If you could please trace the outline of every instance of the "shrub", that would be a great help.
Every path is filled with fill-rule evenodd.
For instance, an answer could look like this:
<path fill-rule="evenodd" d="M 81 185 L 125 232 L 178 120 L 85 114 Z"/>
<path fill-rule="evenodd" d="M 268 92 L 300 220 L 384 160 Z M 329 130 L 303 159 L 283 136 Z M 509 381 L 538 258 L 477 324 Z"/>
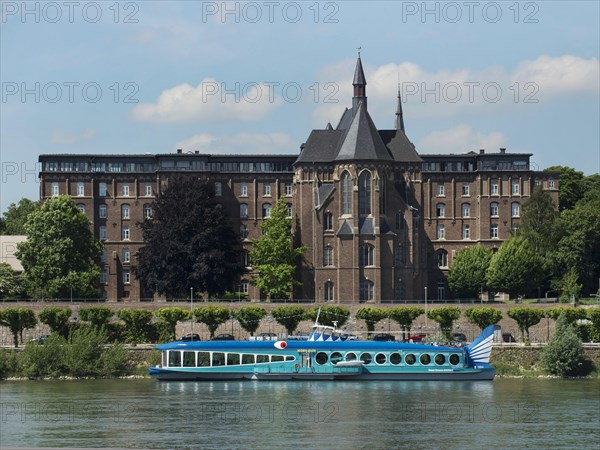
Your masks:
<path fill-rule="evenodd" d="M 99 361 L 99 366 L 97 372 L 98 375 L 104 377 L 114 377 L 123 375 L 129 372 L 129 356 L 127 351 L 120 342 L 103 349 L 101 357 Z"/>
<path fill-rule="evenodd" d="M 173 341 L 176 337 L 176 326 L 178 322 L 191 319 L 191 314 L 189 310 L 178 307 L 164 307 L 154 312 L 154 315 L 160 319 L 159 332 L 160 339 L 166 341 Z"/>
<path fill-rule="evenodd" d="M 70 341 L 68 346 L 66 346 L 65 359 L 68 371 L 72 376 L 79 377 L 98 377 L 101 373 L 99 361 L 102 359 L 103 347 L 107 340 L 107 335 L 103 328 L 99 329 L 88 326 L 81 326 L 70 335 Z"/>
<path fill-rule="evenodd" d="M 34 328 L 37 324 L 37 319 L 33 310 L 28 308 L 22 308 L 14 307 L 0 310 L 0 325 L 8 327 L 13 335 L 13 342 L 15 347 L 18 347 L 19 337 L 22 344 L 23 342 L 23 332 L 25 329 Z"/>
<path fill-rule="evenodd" d="M 557 322 L 556 330 L 549 342 L 542 352 L 541 359 L 542 366 L 551 374 L 566 377 L 580 374 L 584 359 L 583 346 L 576 333 L 574 328 L 565 315 L 561 315 Z"/>
<path fill-rule="evenodd" d="M 0 379 L 4 379 L 13 376 L 19 375 L 21 372 L 21 360 L 17 351 L 13 351 L 5 349 L 0 349 Z"/>
<path fill-rule="evenodd" d="M 576 328 L 577 333 L 582 342 L 587 342 L 600 343 L 600 330 L 592 324 L 579 324 Z"/>
<path fill-rule="evenodd" d="M 231 314 L 229 308 L 218 306 L 206 306 L 193 309 L 193 315 L 198 322 L 203 323 L 208 327 L 211 339 L 214 337 L 214 333 L 221 324 L 226 322 L 230 318 Z"/>
<path fill-rule="evenodd" d="M 287 335 L 292 335 L 297 328 L 300 322 L 306 318 L 306 311 L 303 307 L 294 305 L 288 306 L 283 305 L 275 308 L 271 310 L 271 314 L 275 321 L 286 329 Z"/>
<path fill-rule="evenodd" d="M 267 315 L 267 311 L 263 307 L 257 306 L 244 306 L 238 310 L 233 312 L 233 316 L 237 319 L 243 329 L 248 332 L 253 336 L 260 324 L 260 320 L 261 320 Z"/>
<path fill-rule="evenodd" d="M 439 324 L 442 332 L 446 340 L 452 340 L 451 334 L 452 332 L 453 322 L 459 318 L 461 313 L 460 308 L 453 306 L 447 306 L 445 307 L 439 307 L 430 309 L 427 313 L 427 317 L 433 320 Z"/>
<path fill-rule="evenodd" d="M 500 321 L 502 317 L 502 313 L 498 309 L 491 307 L 483 306 L 465 309 L 464 313 L 470 323 L 472 323 L 476 325 L 482 330 L 486 328 L 490 325 L 496 324 Z"/>
<path fill-rule="evenodd" d="M 70 308 L 52 307 L 43 308 L 38 315 L 39 321 L 47 325 L 48 325 L 52 333 L 55 333 L 68 340 L 69 332 L 69 322 L 72 312 Z"/>
<path fill-rule="evenodd" d="M 393 308 L 388 311 L 388 315 L 390 319 L 396 321 L 402 329 L 403 335 L 403 340 L 407 339 L 406 332 L 410 336 L 411 327 L 414 320 L 421 315 L 425 313 L 424 309 L 420 307 L 399 306 Z"/>
<path fill-rule="evenodd" d="M 153 317 L 153 313 L 149 310 L 141 309 L 132 310 L 128 308 L 117 311 L 117 315 L 125 324 L 125 341 L 132 344 L 137 344 L 150 341 L 149 336 L 151 333 L 151 321 Z"/>
<path fill-rule="evenodd" d="M 377 307 L 360 307 L 356 312 L 355 316 L 357 319 L 361 319 L 365 321 L 366 326 L 369 333 L 373 332 L 377 323 L 381 320 L 388 317 L 387 311 Z"/>
<path fill-rule="evenodd" d="M 110 320 L 114 313 L 112 309 L 108 307 L 104 306 L 94 306 L 90 307 L 84 307 L 79 309 L 79 316 L 81 320 L 88 322 L 94 327 L 99 328 L 106 326 Z"/>
<path fill-rule="evenodd" d="M 338 306 L 323 306 L 321 307 L 315 307 L 310 309 L 307 313 L 307 318 L 314 321 L 319 314 L 319 323 L 323 325 L 333 326 L 336 321 L 338 327 L 343 327 L 348 320 L 351 312 L 346 308 Z M 318 313 L 320 308 L 320 314 Z"/>
<path fill-rule="evenodd" d="M 47 377 L 56 378 L 68 373 L 65 357 L 67 345 L 67 341 L 62 337 L 54 333 L 46 339 L 43 344 L 35 342 L 29 342 L 23 352 L 22 359 L 23 374 L 29 378 Z"/>
<path fill-rule="evenodd" d="M 513 307 L 508 310 L 507 313 L 509 317 L 516 321 L 522 335 L 524 343 L 529 344 L 529 328 L 539 323 L 545 314 L 543 310 L 529 307 Z"/>

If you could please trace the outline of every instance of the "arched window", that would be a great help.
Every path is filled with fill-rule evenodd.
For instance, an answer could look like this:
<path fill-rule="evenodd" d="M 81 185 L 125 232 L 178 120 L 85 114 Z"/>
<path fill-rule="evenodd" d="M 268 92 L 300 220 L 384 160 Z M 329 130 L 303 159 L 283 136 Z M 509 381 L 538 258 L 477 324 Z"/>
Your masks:
<path fill-rule="evenodd" d="M 333 258 L 333 248 L 331 247 L 325 247 L 324 250 L 324 266 L 332 266 L 334 265 Z"/>
<path fill-rule="evenodd" d="M 462 212 L 462 217 L 465 218 L 469 218 L 470 216 L 470 204 L 468 203 L 463 203 L 461 208 Z"/>
<path fill-rule="evenodd" d="M 243 267 L 250 267 L 251 262 L 250 261 L 249 252 L 246 250 L 242 250 L 241 255 L 242 259 L 242 263 Z"/>
<path fill-rule="evenodd" d="M 286 203 L 286 213 L 288 218 L 291 218 L 292 216 L 292 204 L 288 203 L 287 205 Z"/>
<path fill-rule="evenodd" d="M 441 249 L 436 252 L 436 256 L 437 262 L 438 267 L 443 268 L 448 267 L 448 253 L 445 249 Z"/>
<path fill-rule="evenodd" d="M 128 204 L 123 204 L 121 208 L 121 211 L 122 219 L 129 219 L 130 217 L 130 208 Z"/>
<path fill-rule="evenodd" d="M 86 207 L 85 209 L 85 205 L 80 203 L 81 204 L 77 204 L 77 208 L 83 213 L 85 213 Z"/>
<path fill-rule="evenodd" d="M 493 217 L 498 217 L 499 213 L 499 208 L 498 203 L 494 203 L 496 202 L 490 204 L 490 216 Z"/>
<path fill-rule="evenodd" d="M 262 209 L 262 217 L 265 218 L 270 218 L 271 214 L 271 205 L 268 203 L 264 203 Z"/>
<path fill-rule="evenodd" d="M 333 229 L 333 214 L 330 212 L 326 212 L 324 215 L 324 229 L 328 231 L 332 231 Z"/>
<path fill-rule="evenodd" d="M 436 206 L 436 217 L 440 218 L 444 218 L 445 216 L 445 205 L 442 203 L 438 203 Z"/>
<path fill-rule="evenodd" d="M 244 203 L 243 203 L 241 204 L 240 205 L 240 217 L 243 218 L 248 218 L 248 205 Z"/>
<path fill-rule="evenodd" d="M 144 204 L 143 209 L 144 218 L 147 219 L 151 219 L 153 214 L 152 213 L 152 208 L 150 204 Z"/>
<path fill-rule="evenodd" d="M 348 172 L 344 172 L 341 177 L 342 191 L 342 214 L 352 214 L 352 182 L 350 174 Z"/>
<path fill-rule="evenodd" d="M 444 300 L 445 298 L 445 278 L 444 280 L 443 278 L 438 280 L 437 292 L 438 294 L 438 300 Z"/>
<path fill-rule="evenodd" d="M 513 202 L 511 205 L 511 216 L 514 217 L 520 217 L 520 204 L 517 202 Z"/>
<path fill-rule="evenodd" d="M 242 224 L 240 227 L 240 236 L 242 240 L 247 238 L 249 234 L 249 233 L 248 229 L 246 225 Z"/>
<path fill-rule="evenodd" d="M 369 244 L 365 244 L 359 247 L 359 264 L 361 267 L 370 266 L 374 266 L 374 247 Z"/>
<path fill-rule="evenodd" d="M 360 174 L 359 179 L 359 211 L 360 215 L 366 215 L 371 214 L 371 176 L 370 172 L 365 170 Z"/>
<path fill-rule="evenodd" d="M 333 301 L 334 299 L 334 286 L 333 282 L 329 281 L 327 281 L 324 286 L 324 300 L 327 301 Z"/>
<path fill-rule="evenodd" d="M 398 268 L 399 267 L 403 266 L 405 261 L 404 252 L 404 248 L 400 242 L 396 247 L 395 254 L 395 264 Z"/>
<path fill-rule="evenodd" d="M 383 172 L 378 180 L 379 192 L 379 214 L 386 214 L 387 196 L 387 189 L 386 191 L 387 183 L 387 176 Z"/>
<path fill-rule="evenodd" d="M 362 280 L 360 283 L 359 301 L 363 302 L 373 300 L 373 290 L 374 292 L 373 286 L 374 286 L 372 281 L 368 280 Z"/>

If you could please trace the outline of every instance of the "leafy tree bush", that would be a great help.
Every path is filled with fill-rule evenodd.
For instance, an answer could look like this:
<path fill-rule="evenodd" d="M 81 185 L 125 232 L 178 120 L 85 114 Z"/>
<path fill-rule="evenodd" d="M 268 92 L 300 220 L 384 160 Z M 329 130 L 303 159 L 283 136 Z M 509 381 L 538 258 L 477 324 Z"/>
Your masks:
<path fill-rule="evenodd" d="M 270 218 L 262 221 L 260 225 L 262 233 L 261 237 L 253 242 L 253 247 L 250 254 L 255 274 L 254 284 L 271 299 L 285 299 L 290 297 L 294 285 L 301 284 L 294 279 L 299 259 L 305 251 L 306 247 L 294 247 L 293 234 L 291 228 L 291 219 L 288 215 L 285 200 L 282 196 L 272 209 Z"/>
<path fill-rule="evenodd" d="M 476 298 L 480 291 L 487 288 L 486 277 L 486 273 L 489 267 L 492 257 L 492 252 L 481 245 L 465 248 L 458 253 L 452 264 L 452 267 L 448 276 L 448 284 L 451 290 L 463 296 L 471 298 Z"/>
<path fill-rule="evenodd" d="M 252 337 L 260 325 L 260 321 L 267 315 L 267 311 L 263 307 L 257 306 L 243 306 L 239 310 L 232 312 L 233 316 L 237 319 L 243 329 L 248 332 L 249 332 Z"/>
<path fill-rule="evenodd" d="M 150 341 L 151 327 L 152 329 L 151 322 L 154 314 L 151 311 L 143 309 L 136 309 L 134 310 L 127 308 L 117 311 L 117 315 L 125 324 L 125 336 L 126 342 L 133 344 L 137 344 Z"/>
<path fill-rule="evenodd" d="M 587 342 L 600 343 L 600 331 L 592 325 L 594 324 L 585 323 L 587 324 L 581 324 L 577 325 L 576 330 L 577 334 L 582 342 Z"/>
<path fill-rule="evenodd" d="M 67 346 L 67 340 L 58 334 L 53 334 L 46 339 L 43 344 L 35 342 L 29 342 L 23 352 L 22 358 L 23 374 L 28 377 L 34 378 L 43 377 L 57 378 L 66 375 L 68 372 L 66 360 Z"/>
<path fill-rule="evenodd" d="M 554 320 L 558 320 L 561 315 L 564 315 L 567 321 L 571 324 L 578 320 L 584 319 L 587 317 L 586 310 L 582 308 L 572 307 L 559 306 L 546 309 L 547 316 Z"/>
<path fill-rule="evenodd" d="M 0 299 L 4 298 L 8 298 L 14 296 L 18 294 L 19 290 L 18 278 L 16 277 L 12 268 L 8 263 L 0 263 Z"/>
<path fill-rule="evenodd" d="M 69 333 L 69 322 L 72 312 L 70 308 L 52 307 L 43 308 L 38 315 L 39 321 L 49 326 L 51 332 L 57 334 L 65 339 L 68 339 Z"/>
<path fill-rule="evenodd" d="M 561 290 L 560 301 L 567 303 L 571 301 L 571 299 L 578 299 L 580 295 L 583 285 L 578 283 L 579 276 L 575 267 L 572 267 L 569 271 L 565 273 L 558 284 Z"/>
<path fill-rule="evenodd" d="M 410 333 L 413 321 L 421 315 L 425 313 L 425 309 L 418 307 L 400 306 L 392 308 L 388 311 L 388 315 L 392 321 L 393 320 L 399 324 L 402 329 L 403 333 L 403 340 L 407 339 L 406 332 L 410 337 Z"/>
<path fill-rule="evenodd" d="M 19 340 L 23 343 L 23 330 L 33 328 L 37 325 L 37 319 L 33 310 L 28 308 L 22 308 L 14 307 L 0 310 L 0 325 L 8 327 L 13 335 L 14 346 L 18 348 Z"/>
<path fill-rule="evenodd" d="M 271 310 L 271 315 L 275 320 L 279 324 L 285 328 L 288 335 L 292 335 L 298 327 L 299 323 L 307 318 L 307 311 L 303 307 L 291 305 L 290 306 L 284 305 L 275 308 Z"/>
<path fill-rule="evenodd" d="M 21 358 L 19 358 L 18 352 L 5 349 L 0 349 L 0 380 L 13 376 L 19 375 L 22 371 Z"/>
<path fill-rule="evenodd" d="M 218 306 L 206 306 L 193 309 L 193 315 L 198 322 L 204 324 L 208 327 L 210 334 L 210 339 L 214 338 L 214 334 L 220 325 L 230 319 L 231 315 L 229 308 Z"/>
<path fill-rule="evenodd" d="M 529 307 L 514 307 L 508 309 L 507 313 L 509 317 L 516 321 L 522 335 L 523 340 L 527 346 L 529 345 L 530 339 L 529 328 L 539 323 L 546 313 L 542 310 Z"/>
<path fill-rule="evenodd" d="M 221 300 L 228 301 L 249 301 L 249 297 L 246 293 L 239 291 L 234 292 L 228 291 L 221 296 Z"/>
<path fill-rule="evenodd" d="M 350 317 L 350 312 L 347 308 L 333 305 L 328 305 L 320 307 L 312 307 L 307 313 L 307 317 L 314 322 L 319 314 L 319 323 L 323 325 L 334 326 L 334 320 L 341 329 Z M 320 308 L 320 314 L 318 313 Z"/>
<path fill-rule="evenodd" d="M 30 200 L 26 198 L 22 198 L 18 204 L 12 203 L 4 214 L 3 222 L 4 228 L 0 234 L 13 235 L 23 235 L 27 234 L 25 225 L 26 225 L 29 216 L 32 212 L 39 211 L 40 207 L 39 201 Z"/>
<path fill-rule="evenodd" d="M 464 313 L 470 323 L 472 323 L 476 325 L 482 330 L 486 328 L 490 325 L 496 324 L 500 321 L 502 317 L 502 313 L 498 309 L 491 307 L 483 306 L 478 307 L 474 307 L 466 309 Z"/>
<path fill-rule="evenodd" d="M 104 349 L 104 345 L 107 341 L 107 336 L 104 330 L 88 326 L 82 326 L 72 332 L 65 353 L 65 361 L 67 368 L 69 374 L 75 377 L 96 377 L 100 375 L 99 360 L 100 362 Z M 39 346 L 45 348 L 45 344 Z"/>
<path fill-rule="evenodd" d="M 587 314 L 587 318 L 591 321 L 595 329 L 599 331 L 600 333 L 600 307 L 592 307 L 594 308 L 589 308 L 586 310 Z"/>
<path fill-rule="evenodd" d="M 79 309 L 79 315 L 80 319 L 89 323 L 96 328 L 101 328 L 107 325 L 114 314 L 114 312 L 111 308 L 104 306 L 93 306 L 91 307 L 84 307 Z"/>
<path fill-rule="evenodd" d="M 460 308 L 453 306 L 446 306 L 444 307 L 439 307 L 433 308 L 427 311 L 427 317 L 436 322 L 440 325 L 441 331 L 445 338 L 449 341 L 452 339 L 452 330 L 454 321 L 460 317 L 461 313 Z"/>
<path fill-rule="evenodd" d="M 577 335 L 573 326 L 564 315 L 561 315 L 557 322 L 556 330 L 549 342 L 542 352 L 541 359 L 541 364 L 549 373 L 563 377 L 578 375 L 583 364 L 584 358 L 583 346 Z"/>
<path fill-rule="evenodd" d="M 155 311 L 154 315 L 160 319 L 159 324 L 163 324 L 164 329 L 163 333 L 160 333 L 160 339 L 165 340 L 172 341 L 176 339 L 176 326 L 178 322 L 188 320 L 191 318 L 191 314 L 189 310 L 178 307 L 165 307 Z"/>
<path fill-rule="evenodd" d="M 374 332 L 376 323 L 389 316 L 388 315 L 387 312 L 381 308 L 375 307 L 360 307 L 356 312 L 355 317 L 358 319 L 364 320 L 370 337 L 370 333 Z"/>

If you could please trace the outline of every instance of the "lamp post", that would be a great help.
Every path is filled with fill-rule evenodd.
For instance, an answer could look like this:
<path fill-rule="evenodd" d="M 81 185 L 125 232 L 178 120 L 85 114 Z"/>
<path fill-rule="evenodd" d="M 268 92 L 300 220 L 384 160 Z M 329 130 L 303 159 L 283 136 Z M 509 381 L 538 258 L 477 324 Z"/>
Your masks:
<path fill-rule="evenodd" d="M 424 291 L 425 309 L 425 315 L 426 327 L 428 327 L 427 312 L 427 286 L 424 287 Z"/>
<path fill-rule="evenodd" d="M 190 311 L 191 329 L 190 336 L 192 342 L 193 340 L 193 322 L 194 324 L 193 317 L 193 287 L 191 287 L 190 290 Z"/>

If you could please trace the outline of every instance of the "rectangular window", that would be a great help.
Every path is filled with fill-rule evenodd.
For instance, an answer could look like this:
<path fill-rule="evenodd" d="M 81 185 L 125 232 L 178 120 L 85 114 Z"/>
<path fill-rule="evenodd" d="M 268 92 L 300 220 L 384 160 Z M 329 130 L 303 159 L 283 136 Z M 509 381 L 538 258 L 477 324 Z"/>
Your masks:
<path fill-rule="evenodd" d="M 470 205 L 466 203 L 462 205 L 462 216 L 463 218 L 467 218 L 470 217 Z"/>
<path fill-rule="evenodd" d="M 293 186 L 291 182 L 286 182 L 285 185 L 285 194 L 287 197 L 291 197 L 293 194 Z"/>
<path fill-rule="evenodd" d="M 462 233 L 462 239 L 465 240 L 469 240 L 470 238 L 470 225 L 466 224 L 463 224 Z"/>
<path fill-rule="evenodd" d="M 443 204 L 438 204 L 436 207 L 436 217 L 440 218 L 444 218 L 445 216 L 445 205 Z"/>
<path fill-rule="evenodd" d="M 493 179 L 491 180 L 490 189 L 490 195 L 499 195 L 499 188 L 498 179 Z"/>
<path fill-rule="evenodd" d="M 85 190 L 84 183 L 80 183 L 82 182 L 78 183 L 77 184 L 77 196 L 84 196 L 85 194 Z"/>
<path fill-rule="evenodd" d="M 130 191 L 129 186 L 128 184 L 123 184 L 122 187 L 122 196 L 127 197 L 130 195 Z"/>
<path fill-rule="evenodd" d="M 240 204 L 240 217 L 243 218 L 248 218 L 248 205 L 246 204 Z"/>
<path fill-rule="evenodd" d="M 105 268 L 102 268 L 100 275 L 100 283 L 103 284 L 108 284 L 108 270 L 105 266 Z"/>
<path fill-rule="evenodd" d="M 99 229 L 99 238 L 101 241 L 105 241 L 107 238 L 107 233 L 106 226 L 100 226 Z"/>
<path fill-rule="evenodd" d="M 215 189 L 215 196 L 219 197 L 222 196 L 222 183 L 220 182 L 216 182 L 214 183 Z"/>
<path fill-rule="evenodd" d="M 241 292 L 247 295 L 248 295 L 249 291 L 249 283 L 247 282 L 242 282 L 240 286 Z"/>
<path fill-rule="evenodd" d="M 107 195 L 107 183 L 103 182 L 99 183 L 99 196 L 104 197 L 108 196 Z"/>
<path fill-rule="evenodd" d="M 498 229 L 498 225 L 496 224 L 492 224 L 490 228 L 490 238 L 493 239 L 497 239 L 499 236 Z"/>
<path fill-rule="evenodd" d="M 333 248 L 331 247 L 325 247 L 324 252 L 324 266 L 333 266 Z"/>
<path fill-rule="evenodd" d="M 465 196 L 469 196 L 470 194 L 470 187 L 468 182 L 463 182 L 462 185 L 462 195 Z"/>
<path fill-rule="evenodd" d="M 122 219 L 129 219 L 130 217 L 130 209 L 129 205 L 124 204 L 123 206 L 122 204 Z"/>
<path fill-rule="evenodd" d="M 123 249 L 123 262 L 128 263 L 130 262 L 130 251 L 128 248 L 124 248 L 126 249 Z"/>
<path fill-rule="evenodd" d="M 520 186 L 519 179 L 512 179 L 511 182 L 511 191 L 512 195 L 519 195 L 520 191 Z"/>
<path fill-rule="evenodd" d="M 51 184 L 51 193 L 53 197 L 59 196 L 59 184 L 55 182 Z"/>
<path fill-rule="evenodd" d="M 437 196 L 444 196 L 445 194 L 445 188 L 444 183 L 440 182 L 438 182 L 437 187 Z"/>
<path fill-rule="evenodd" d="M 263 196 L 271 196 L 271 187 L 270 183 L 264 183 L 263 186 Z"/>
<path fill-rule="evenodd" d="M 144 195 L 147 196 L 152 196 L 152 186 L 150 183 L 146 183 L 144 187 Z"/>
<path fill-rule="evenodd" d="M 445 229 L 444 225 L 437 225 L 436 236 L 438 240 L 445 239 Z"/>
<path fill-rule="evenodd" d="M 247 197 L 248 195 L 248 188 L 247 183 L 243 182 L 244 183 L 240 183 L 240 196 L 243 197 Z"/>
<path fill-rule="evenodd" d="M 124 226 L 122 229 L 122 240 L 129 240 L 130 238 L 130 233 L 129 226 Z"/>
<path fill-rule="evenodd" d="M 99 205 L 99 218 L 107 218 L 107 205 Z"/>
<path fill-rule="evenodd" d="M 327 231 L 332 231 L 333 229 L 333 214 L 330 212 L 326 212 L 324 216 L 324 229 Z"/>
<path fill-rule="evenodd" d="M 555 181 L 553 179 L 549 179 L 548 181 L 548 185 L 550 189 L 554 189 L 555 187 Z"/>
<path fill-rule="evenodd" d="M 126 284 L 130 284 L 130 269 L 123 269 L 123 283 Z"/>
<path fill-rule="evenodd" d="M 511 208 L 511 216 L 514 217 L 519 217 L 520 215 L 520 204 L 515 202 L 516 203 L 512 203 Z"/>

